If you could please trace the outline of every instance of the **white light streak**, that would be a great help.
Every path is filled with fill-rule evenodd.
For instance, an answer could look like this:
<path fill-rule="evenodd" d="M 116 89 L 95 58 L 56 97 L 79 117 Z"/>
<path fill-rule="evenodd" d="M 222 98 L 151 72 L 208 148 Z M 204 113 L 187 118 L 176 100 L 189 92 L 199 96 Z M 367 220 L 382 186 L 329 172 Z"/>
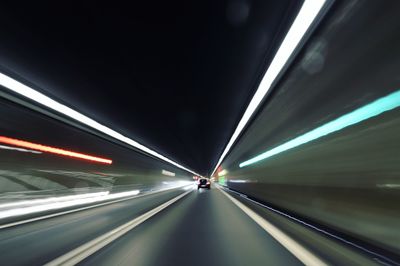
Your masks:
<path fill-rule="evenodd" d="M 93 198 L 108 195 L 110 191 L 105 191 L 103 192 L 89 193 L 73 195 L 64 196 L 52 197 L 43 198 L 39 199 L 35 199 L 20 201 L 2 204 L 0 204 L 0 209 L 8 208 L 13 207 L 23 207 L 27 205 L 31 205 L 29 206 L 35 205 L 51 203 L 59 203 L 61 202 L 75 200 L 89 198 Z"/>
<path fill-rule="evenodd" d="M 31 153 L 38 154 L 42 154 L 42 152 L 38 151 L 31 150 L 20 148 L 13 147 L 2 145 L 0 145 L 0 149 L 2 149 L 16 151 Z"/>
<path fill-rule="evenodd" d="M 175 176 L 175 173 L 165 170 L 162 170 L 162 174 L 168 176 Z"/>
<path fill-rule="evenodd" d="M 6 204 L 0 205 L 0 208 L 13 207 L 9 209 L 3 210 L 0 211 L 0 219 L 31 214 L 48 211 L 66 208 L 86 204 L 88 204 L 115 199 L 132 196 L 139 194 L 141 192 L 138 190 L 137 190 L 123 192 L 110 194 L 108 191 L 104 192 L 91 193 L 75 195 L 67 196 L 54 197 L 45 199 L 35 200 L 30 201 L 30 204 L 26 206 L 27 202 L 26 201 Z"/>
<path fill-rule="evenodd" d="M 233 134 L 218 161 L 211 175 L 213 175 L 231 148 L 234 143 L 265 96 L 270 89 L 273 83 L 291 56 L 313 22 L 318 15 L 327 0 L 306 0 L 303 4 L 298 14 L 289 30 L 263 78 L 257 90 L 249 104 L 245 112 Z"/>
<path fill-rule="evenodd" d="M 69 117 L 120 141 L 140 150 L 148 154 L 160 159 L 173 165 L 184 170 L 196 175 L 200 175 L 195 172 L 162 155 L 151 149 L 117 132 L 110 128 L 105 126 L 90 118 L 60 103 L 37 91 L 10 77 L 0 73 L 0 85 L 18 94 L 26 97 L 53 110 Z"/>

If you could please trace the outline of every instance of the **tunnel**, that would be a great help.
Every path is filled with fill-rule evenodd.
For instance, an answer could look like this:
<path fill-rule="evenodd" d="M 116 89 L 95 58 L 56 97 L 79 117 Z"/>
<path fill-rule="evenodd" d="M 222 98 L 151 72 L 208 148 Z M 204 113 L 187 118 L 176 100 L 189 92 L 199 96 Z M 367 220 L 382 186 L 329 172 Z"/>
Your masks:
<path fill-rule="evenodd" d="M 400 2 L 395 0 L 289 0 L 157 1 L 103 2 L 87 0 L 79 2 L 3 2 L 0 11 L 0 203 L 0 265 L 229 265 L 400 265 Z"/>

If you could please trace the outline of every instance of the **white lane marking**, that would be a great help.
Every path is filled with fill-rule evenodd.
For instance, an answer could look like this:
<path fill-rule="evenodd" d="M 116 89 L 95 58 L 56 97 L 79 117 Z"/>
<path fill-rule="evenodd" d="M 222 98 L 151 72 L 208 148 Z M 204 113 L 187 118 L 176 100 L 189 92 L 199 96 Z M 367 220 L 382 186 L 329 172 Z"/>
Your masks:
<path fill-rule="evenodd" d="M 125 198 L 112 201 L 108 201 L 106 202 L 75 209 L 56 213 L 51 214 L 42 216 L 19 221 L 6 224 L 2 225 L 0 225 L 0 230 L 2 229 L 9 228 L 15 226 L 24 224 L 37 221 L 42 220 L 59 216 L 72 213 L 89 209 L 103 206 L 119 202 L 130 200 L 132 199 L 159 193 L 174 189 L 187 187 L 185 186 L 181 186 L 183 187 L 175 187 L 154 191 L 156 192 L 142 194 L 135 196 Z"/>
<path fill-rule="evenodd" d="M 276 240 L 282 245 L 297 258 L 306 265 L 313 266 L 320 266 L 327 265 L 326 263 L 306 249 L 282 231 L 269 222 L 246 206 L 234 198 L 224 191 L 218 187 L 219 192 L 220 191 L 234 203 L 238 207 L 244 212 Z"/>
<path fill-rule="evenodd" d="M 47 266 L 64 265 L 75 265 L 99 250 L 118 238 L 125 234 L 131 230 L 156 214 L 170 205 L 182 198 L 194 190 L 190 190 L 185 192 L 174 198 L 149 211 L 142 215 L 120 226 L 115 229 L 84 244 L 61 256 L 48 263 L 44 264 Z"/>

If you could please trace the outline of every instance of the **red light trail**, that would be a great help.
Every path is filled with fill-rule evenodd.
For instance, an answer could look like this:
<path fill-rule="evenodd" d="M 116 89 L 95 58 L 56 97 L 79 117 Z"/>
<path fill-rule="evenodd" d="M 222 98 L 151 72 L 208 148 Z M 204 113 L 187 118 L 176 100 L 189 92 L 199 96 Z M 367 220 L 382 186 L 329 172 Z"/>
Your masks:
<path fill-rule="evenodd" d="M 107 164 L 112 164 L 112 160 L 93 156 L 76 152 L 66 150 L 58 148 L 47 146 L 30 142 L 11 138 L 3 136 L 0 136 L 0 143 L 11 145 L 19 147 L 26 148 L 38 151 L 46 152 L 64 156 L 82 159 L 94 162 L 97 162 Z"/>

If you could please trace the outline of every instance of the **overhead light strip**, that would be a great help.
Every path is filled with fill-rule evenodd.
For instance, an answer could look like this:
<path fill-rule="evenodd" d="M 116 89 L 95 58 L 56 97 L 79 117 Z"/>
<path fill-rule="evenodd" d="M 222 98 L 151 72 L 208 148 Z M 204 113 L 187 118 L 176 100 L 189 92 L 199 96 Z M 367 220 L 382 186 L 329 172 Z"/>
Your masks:
<path fill-rule="evenodd" d="M 249 104 L 245 112 L 233 134 L 218 161 L 211 175 L 213 175 L 229 151 L 255 111 L 260 104 L 264 97 L 270 89 L 273 83 L 291 56 L 313 22 L 317 17 L 327 0 L 306 0 L 303 4 L 293 23 L 273 59 L 260 84 L 257 90 Z"/>
<path fill-rule="evenodd" d="M 33 89 L 10 77 L 0 73 L 0 85 L 18 94 L 26 97 L 33 101 L 43 105 L 53 110 L 82 123 L 83 124 L 99 131 L 111 137 L 129 145 L 175 166 L 196 175 L 200 175 L 195 172 L 162 155 L 151 149 L 119 133 L 107 127 L 84 115 L 62 104 L 39 92 Z"/>

